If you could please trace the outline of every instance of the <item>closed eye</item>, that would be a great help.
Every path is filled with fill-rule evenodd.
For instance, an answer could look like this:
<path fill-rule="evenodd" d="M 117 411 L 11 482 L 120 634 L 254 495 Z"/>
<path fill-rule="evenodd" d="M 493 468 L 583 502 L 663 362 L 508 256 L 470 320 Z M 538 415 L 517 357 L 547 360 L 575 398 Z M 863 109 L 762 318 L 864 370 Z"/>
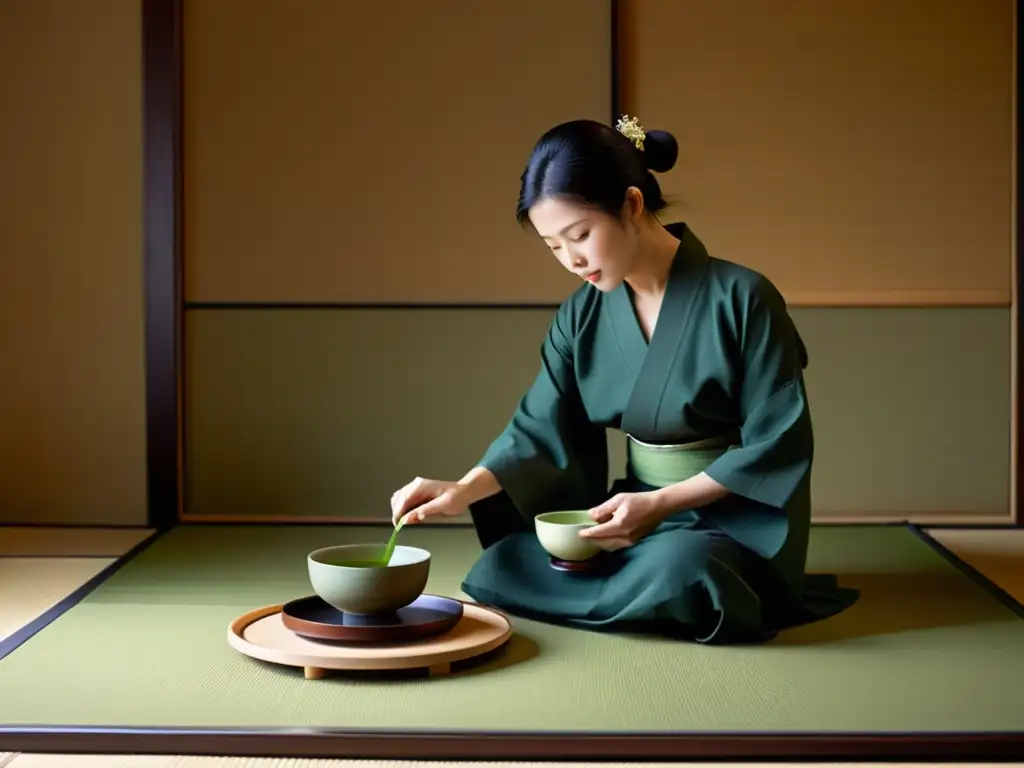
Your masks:
<path fill-rule="evenodd" d="M 589 236 L 589 231 L 585 231 L 581 233 L 570 238 L 572 242 L 577 243 L 585 241 Z M 549 246 L 553 252 L 558 252 L 561 248 L 561 246 L 554 244 L 549 244 Z"/>

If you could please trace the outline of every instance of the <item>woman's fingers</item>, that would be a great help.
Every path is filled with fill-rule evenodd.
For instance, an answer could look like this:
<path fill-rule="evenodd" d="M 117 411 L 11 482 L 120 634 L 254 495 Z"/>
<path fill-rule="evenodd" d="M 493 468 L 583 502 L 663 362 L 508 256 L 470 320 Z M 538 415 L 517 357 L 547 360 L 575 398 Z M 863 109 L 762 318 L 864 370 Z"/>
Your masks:
<path fill-rule="evenodd" d="M 392 518 L 393 524 L 397 525 L 398 521 L 411 509 L 418 505 L 422 500 L 422 494 L 417 491 L 419 490 L 408 485 L 393 495 L 391 500 Z"/>
<path fill-rule="evenodd" d="M 439 496 L 421 505 L 413 507 L 409 514 L 409 523 L 416 523 L 424 521 L 428 517 L 445 512 L 446 500 L 444 496 Z"/>
<path fill-rule="evenodd" d="M 613 518 L 603 523 L 587 528 L 582 529 L 579 534 L 581 537 L 598 539 L 603 538 L 611 538 L 622 537 L 625 533 L 624 521 L 620 518 Z"/>
<path fill-rule="evenodd" d="M 417 478 L 393 494 L 391 498 L 392 521 L 395 526 L 405 516 L 422 505 L 432 502 L 440 497 L 441 486 L 438 482 L 421 478 Z M 417 522 L 411 516 L 408 522 Z M 426 514 L 434 514 L 433 508 Z"/>
<path fill-rule="evenodd" d="M 452 490 L 457 484 L 417 478 L 391 495 L 392 522 L 395 526 L 404 516 L 409 515 L 407 523 L 421 522 L 428 517 L 438 514 L 454 514 L 453 510 L 457 504 Z"/>
<path fill-rule="evenodd" d="M 589 510 L 589 515 L 591 519 L 599 523 L 605 522 L 611 518 L 622 502 L 621 494 L 609 498 L 603 503 Z"/>

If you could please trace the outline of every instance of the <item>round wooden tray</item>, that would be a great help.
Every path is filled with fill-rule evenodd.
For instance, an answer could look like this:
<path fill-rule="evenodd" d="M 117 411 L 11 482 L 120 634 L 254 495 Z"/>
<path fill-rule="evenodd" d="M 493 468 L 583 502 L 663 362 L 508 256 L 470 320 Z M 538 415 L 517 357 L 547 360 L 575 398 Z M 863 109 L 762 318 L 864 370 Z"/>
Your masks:
<path fill-rule="evenodd" d="M 441 635 L 410 642 L 372 645 L 323 642 L 303 638 L 285 627 L 281 617 L 282 604 L 260 608 L 240 616 L 229 625 L 227 636 L 229 645 L 243 654 L 266 662 L 303 668 L 306 679 L 321 679 L 330 670 L 408 670 L 426 668 L 433 675 L 449 673 L 452 663 L 473 658 L 498 648 L 508 641 L 512 632 L 510 620 L 499 611 L 472 603 L 464 602 L 463 618 L 453 629 Z"/>

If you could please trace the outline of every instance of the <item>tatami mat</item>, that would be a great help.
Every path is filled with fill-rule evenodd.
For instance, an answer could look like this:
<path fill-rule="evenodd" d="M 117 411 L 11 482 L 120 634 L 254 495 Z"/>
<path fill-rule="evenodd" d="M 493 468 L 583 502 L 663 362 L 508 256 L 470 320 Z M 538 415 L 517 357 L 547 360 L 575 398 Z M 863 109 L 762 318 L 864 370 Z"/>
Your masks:
<path fill-rule="evenodd" d="M 997 730 L 1019 727 L 1024 690 L 1010 686 L 999 698 L 983 695 L 1014 676 L 1024 677 L 1024 624 L 911 532 L 899 526 L 818 527 L 814 532 L 810 567 L 827 571 L 864 593 L 854 608 L 833 619 L 788 632 L 769 648 L 716 649 L 630 635 L 584 632 L 523 620 L 507 652 L 432 686 L 415 675 L 398 683 L 386 676 L 336 676 L 326 684 L 312 686 L 299 673 L 256 662 L 230 648 L 223 635 L 228 623 L 254 608 L 310 593 L 306 554 L 315 547 L 368 536 L 367 531 L 330 526 L 184 526 L 174 529 L 50 627 L 0 663 L 0 690 L 19 690 L 18 697 L 0 697 L 0 721 L 60 724 L 185 727 L 375 728 L 395 722 L 408 729 L 455 729 L 478 733 L 496 728 L 629 731 L 640 729 L 729 731 L 862 730 L 944 731 L 953 728 Z M 427 588 L 439 594 L 454 594 L 476 554 L 474 532 L 414 526 L 403 532 L 409 543 L 435 553 Z M 154 734 L 164 747 L 174 749 L 171 735 Z M 616 699 L 615 709 L 600 707 L 604 693 Z M 152 633 L 152 626 L 174 626 L 175 633 Z M 971 707 L 955 707 L 967 690 Z M 73 659 L 62 652 L 69 642 L 76 646 Z"/>
<path fill-rule="evenodd" d="M 0 557 L 18 556 L 25 557 L 115 557 L 125 554 L 151 534 L 151 530 L 140 528 L 11 527 L 0 526 Z"/>
<path fill-rule="evenodd" d="M 0 555 L 23 554 L 36 556 L 24 558 L 0 557 L 0 639 L 39 615 L 76 589 L 108 564 L 109 558 L 82 558 L 87 555 L 124 553 L 150 533 L 140 529 L 78 529 L 0 528 Z M 16 754 L 0 752 L 0 768 L 555 768 L 556 763 L 448 763 L 438 762 L 229 758 L 219 757 L 141 755 L 76 755 Z M 972 530 L 932 529 L 928 533 L 1017 599 L 1024 602 L 1024 530 Z M 58 554 L 77 556 L 73 559 L 46 558 L 39 555 Z M 632 764 L 602 764 L 599 768 L 607 768 L 611 765 L 633 768 Z M 947 767 L 972 765 L 965 763 L 949 763 Z M 657 764 L 644 764 L 641 768 L 658 768 Z M 577 768 L 586 768 L 589 764 L 579 763 Z M 727 768 L 725 764 L 715 764 L 715 768 Z"/>
<path fill-rule="evenodd" d="M 0 640 L 6 638 L 68 596 L 112 562 L 113 558 L 75 558 L 5 557 L 0 559 Z M 4 761 L 0 757 L 0 768 L 4 768 Z"/>
<path fill-rule="evenodd" d="M 1024 529 L 972 530 L 948 529 L 930 529 L 927 533 L 985 576 L 1019 602 L 1024 603 Z"/>

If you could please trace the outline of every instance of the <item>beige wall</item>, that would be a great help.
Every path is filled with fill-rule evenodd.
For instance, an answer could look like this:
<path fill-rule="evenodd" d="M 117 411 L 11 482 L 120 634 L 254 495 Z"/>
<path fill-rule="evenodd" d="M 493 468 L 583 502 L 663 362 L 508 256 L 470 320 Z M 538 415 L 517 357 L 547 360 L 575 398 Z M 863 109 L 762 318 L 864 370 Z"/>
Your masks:
<path fill-rule="evenodd" d="M 671 129 L 681 141 L 679 166 L 663 180 L 676 217 L 688 220 L 716 254 L 762 268 L 783 288 L 808 339 L 819 449 L 814 491 L 819 518 L 861 513 L 925 519 L 936 514 L 1006 515 L 1010 480 L 1010 268 L 1012 261 L 1013 49 L 1011 0 L 790 0 L 767 4 L 758 0 L 622 0 L 620 30 L 625 107 L 649 126 Z M 186 189 L 188 297 L 200 302 L 545 302 L 564 297 L 568 283 L 547 254 L 511 222 L 519 173 L 532 141 L 547 125 L 571 115 L 607 119 L 609 2 L 590 0 L 496 4 L 443 0 L 425 6 L 408 0 L 354 12 L 328 0 L 302 0 L 284 19 L 275 0 L 186 2 Z M 548 312 L 503 309 L 421 310 L 235 309 L 189 310 L 187 333 L 187 511 L 195 515 L 386 517 L 389 493 L 415 474 L 457 477 L 480 455 L 532 378 Z M 360 58 L 372 48 L 376 66 L 359 69 Z M 460 65 L 428 56 L 427 43 Z"/>
<path fill-rule="evenodd" d="M 652 125 L 670 127 L 680 141 L 680 162 L 665 178 L 683 213 L 719 249 L 771 274 L 790 302 L 805 305 L 1008 305 L 1011 299 L 1014 207 L 1014 0 L 718 0 L 623 0 L 621 7 L 623 107 Z"/>
<path fill-rule="evenodd" d="M 574 286 L 569 275 L 550 272 L 542 255 L 514 224 L 516 182 L 533 141 L 554 122 L 581 117 L 608 120 L 611 110 L 610 0 L 395 0 L 373 3 L 339 0 L 184 0 L 185 243 L 185 295 L 189 301 L 358 302 L 554 302 Z"/>
<path fill-rule="evenodd" d="M 722 54 L 737 0 L 720 15 L 711 6 L 666 0 L 625 0 L 635 14 L 623 31 L 627 100 L 644 121 L 674 130 L 682 140 L 680 164 L 665 188 L 717 253 L 761 267 L 787 288 L 813 357 L 809 376 L 819 438 L 815 499 L 822 519 L 860 512 L 919 519 L 937 513 L 1006 514 L 1010 476 L 1009 160 L 1011 156 L 1009 50 L 994 31 L 1011 0 L 941 1 L 940 25 L 913 22 L 936 7 L 928 0 L 830 4 L 838 15 L 862 12 L 861 28 L 891 30 L 886 56 L 872 58 L 870 72 L 888 91 L 838 77 L 789 83 L 767 64 L 758 72 L 761 104 L 787 104 L 787 125 L 752 134 L 728 115 L 751 114 L 751 92 L 725 87 L 745 69 L 702 71 L 688 63 L 690 34 Z M 186 293 L 191 301 L 555 301 L 572 285 L 511 220 L 519 169 L 536 134 L 552 122 L 580 114 L 607 120 L 609 107 L 608 3 L 580 0 L 489 6 L 501 15 L 488 21 L 475 0 L 438 0 L 427 12 L 412 0 L 377 7 L 320 0 L 188 0 L 185 4 Z M 0 74 L 7 114 L 0 133 L 7 155 L 0 203 L 1 353 L 7 361 L 0 408 L 0 521 L 143 522 L 145 462 L 141 247 L 139 2 L 94 0 L 87 7 L 55 0 L 0 0 Z M 533 376 L 548 310 L 192 309 L 186 313 L 186 509 L 190 514 L 384 518 L 389 491 L 413 474 L 456 475 L 480 454 Z M 933 83 L 928 68 L 901 65 L 898 40 L 917 29 L 916 62 L 951 44 L 972 63 Z M 803 9 L 819 54 L 842 26 L 809 0 L 784 0 L 786 12 Z M 814 291 L 834 306 L 885 293 L 891 301 L 993 304 L 987 308 L 814 306 Z M 833 116 L 835 101 L 868 103 L 856 126 L 817 134 L 807 125 Z M 929 136 L 922 130 L 943 87 L 955 101 L 975 98 L 977 110 L 961 109 Z M 972 249 L 936 250 L 933 221 L 949 242 L 971 240 Z M 768 34 L 761 57 L 779 62 L 783 48 Z M 458 67 L 430 57 L 437 48 L 457 54 Z M 792 254 L 812 260 L 806 272 L 792 269 Z M 963 152 L 947 151 L 957 137 L 970 137 Z M 440 362 L 445 373 L 427 378 L 425 368 Z M 790 249 L 770 237 L 784 230 Z"/>
<path fill-rule="evenodd" d="M 558 302 L 572 286 L 569 276 L 551 269 L 544 249 L 517 230 L 512 219 L 519 175 L 533 140 L 547 127 L 570 117 L 610 118 L 610 0 L 521 0 L 491 4 L 472 0 L 398 0 L 374 5 L 318 0 L 185 0 L 186 296 L 192 301 L 511 303 Z M 769 273 L 792 303 L 808 306 L 1009 305 L 1011 291 L 1014 137 L 1014 0 L 620 0 L 621 106 L 649 127 L 670 129 L 680 141 L 679 163 L 663 180 L 676 216 L 685 216 L 715 251 Z"/>
<path fill-rule="evenodd" d="M 0 5 L 0 153 L 0 388 L 0 522 L 145 523 L 145 436 L 142 268 L 141 251 L 141 132 L 140 7 L 137 0 L 1 0 Z"/>

